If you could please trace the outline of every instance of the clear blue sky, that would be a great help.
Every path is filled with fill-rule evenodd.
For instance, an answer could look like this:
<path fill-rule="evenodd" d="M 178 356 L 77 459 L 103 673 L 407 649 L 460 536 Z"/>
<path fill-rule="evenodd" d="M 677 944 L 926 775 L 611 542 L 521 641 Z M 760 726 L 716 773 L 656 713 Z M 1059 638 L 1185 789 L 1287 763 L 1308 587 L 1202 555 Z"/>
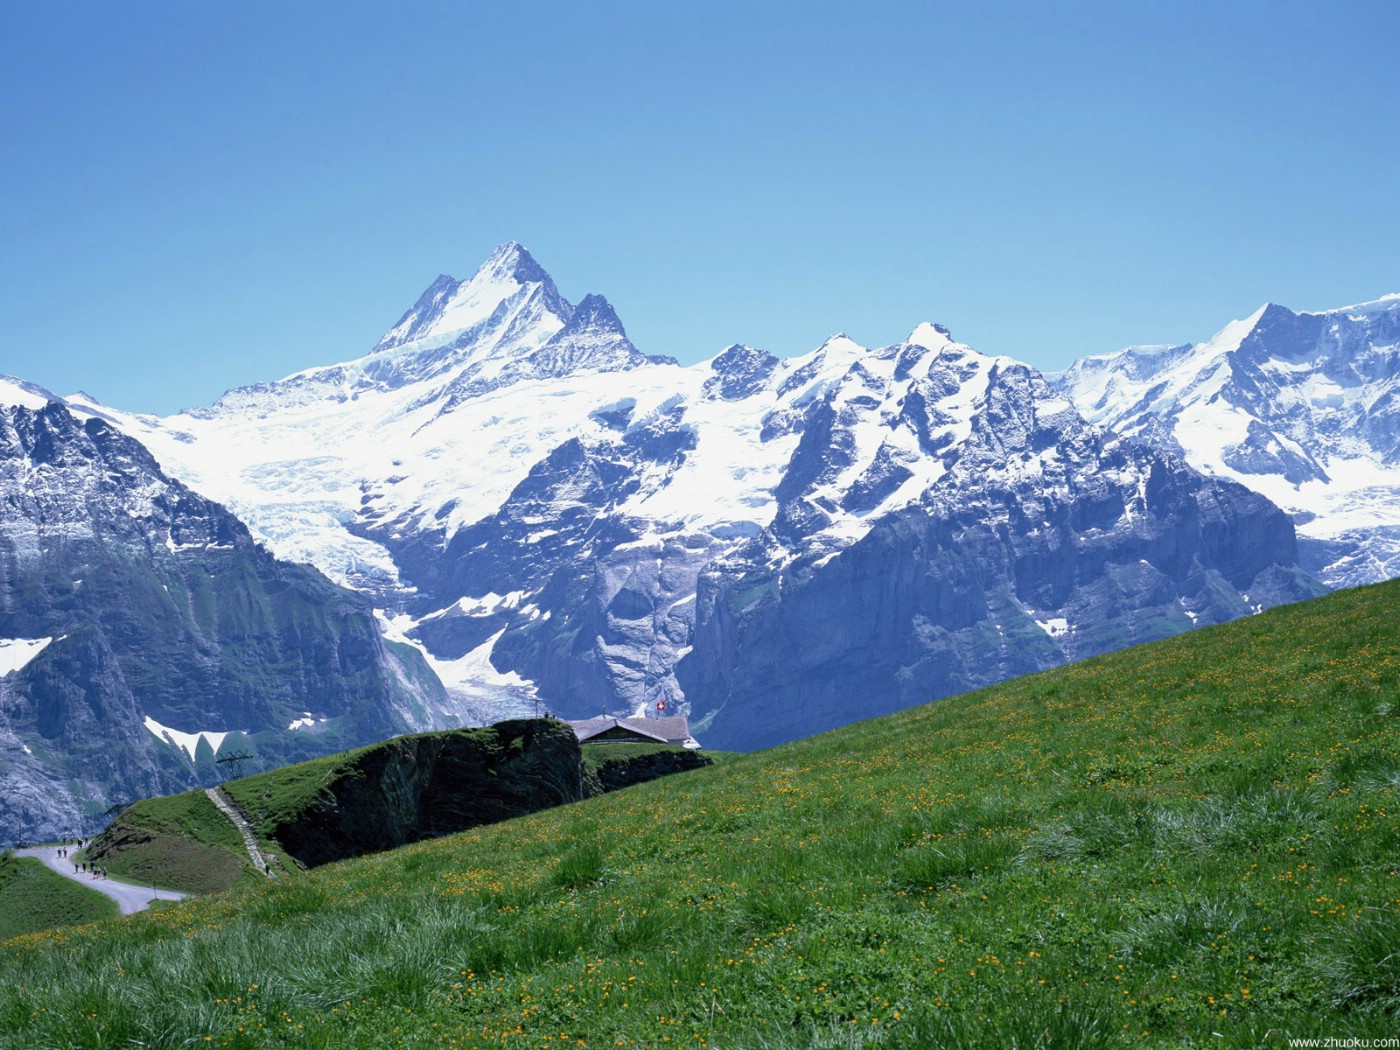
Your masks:
<path fill-rule="evenodd" d="M 522 240 L 570 298 L 605 293 L 642 350 L 698 361 L 739 340 L 785 355 L 808 350 L 838 329 L 871 346 L 897 341 L 923 319 L 945 322 L 961 340 L 1050 369 L 1131 343 L 1197 340 L 1269 299 L 1302 309 L 1331 307 L 1400 290 L 1400 61 L 1400 4 L 1386 3 L 706 3 L 126 2 L 11 3 L 0 6 L 0 369 L 66 393 L 81 388 L 121 408 L 163 412 L 210 402 L 225 388 L 363 354 L 440 271 L 466 277 L 499 241 Z"/>

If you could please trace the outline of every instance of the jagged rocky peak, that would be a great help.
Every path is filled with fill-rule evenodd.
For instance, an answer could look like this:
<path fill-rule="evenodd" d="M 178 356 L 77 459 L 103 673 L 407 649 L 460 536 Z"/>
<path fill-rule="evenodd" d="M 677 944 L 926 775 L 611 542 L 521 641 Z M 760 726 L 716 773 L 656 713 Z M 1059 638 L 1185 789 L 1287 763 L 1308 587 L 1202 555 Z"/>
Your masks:
<path fill-rule="evenodd" d="M 1134 348 L 1077 362 L 1055 380 L 1091 421 L 1184 457 L 1195 469 L 1240 482 L 1264 494 L 1295 515 L 1304 566 L 1332 585 L 1353 585 L 1382 579 L 1400 572 L 1400 532 L 1392 524 L 1400 498 L 1400 295 L 1319 312 L 1298 311 L 1270 302 L 1201 343 L 1165 348 Z"/>
<path fill-rule="evenodd" d="M 534 258 L 525 246 L 515 241 L 509 241 L 500 245 L 479 268 L 474 280 L 487 273 L 495 280 L 511 278 L 522 284 L 531 283 L 552 283 L 552 279 Z"/>
<path fill-rule="evenodd" d="M 171 544 L 218 544 L 226 547 L 253 545 L 245 527 L 222 508 L 199 498 L 164 473 L 147 448 L 104 420 L 95 417 L 79 418 L 62 401 L 54 400 L 36 409 L 20 405 L 0 407 L 0 486 L 13 492 L 0 516 L 0 549 L 13 535 L 57 531 L 76 539 L 102 532 L 155 549 Z M 20 548 L 30 550 L 28 540 Z"/>
<path fill-rule="evenodd" d="M 517 289 L 538 290 L 542 299 L 553 312 L 565 318 L 572 312 L 573 308 L 559 293 L 551 276 L 535 259 L 525 246 L 511 240 L 499 246 L 481 265 L 470 279 L 464 283 L 464 289 L 501 290 L 509 294 Z"/>
<path fill-rule="evenodd" d="M 1035 473 L 1041 468 L 1034 455 L 1053 443 L 1074 441 L 1085 425 L 1064 396 L 1050 387 L 1036 370 L 1009 358 L 988 356 L 955 341 L 943 326 L 921 325 L 904 341 L 865 351 L 844 338 L 829 339 L 816 356 L 835 366 L 848 362 L 808 407 L 797 424 L 775 411 L 764 423 L 768 438 L 781 434 L 780 423 L 802 432 L 788 469 L 775 491 L 779 509 L 772 529 L 784 542 L 826 552 L 874 516 L 914 504 L 960 460 L 980 462 L 989 472 L 1004 469 L 1008 455 L 1018 455 L 1015 471 Z"/>
<path fill-rule="evenodd" d="M 763 388 L 781 361 L 775 355 L 744 344 L 733 344 L 725 349 L 709 363 L 714 374 L 706 380 L 703 390 L 707 398 L 735 401 L 752 396 Z"/>
<path fill-rule="evenodd" d="M 1286 307 L 1270 302 L 1251 315 L 1252 324 L 1239 340 L 1239 352 L 1260 361 L 1271 358 L 1290 360 L 1314 357 L 1321 349 L 1318 338 L 1327 321 L 1323 315 L 1296 313 Z"/>
<path fill-rule="evenodd" d="M 375 347 L 375 353 L 412 343 L 427 341 L 438 342 L 492 320 L 504 320 L 504 309 L 511 305 L 519 307 L 530 299 L 537 303 L 537 312 L 550 315 L 561 325 L 573 314 L 574 308 L 560 294 L 551 277 L 522 244 L 512 241 L 499 246 L 468 280 L 459 281 L 448 275 L 440 275 Z"/>
<path fill-rule="evenodd" d="M 529 359 L 529 377 L 562 376 L 578 372 L 624 370 L 640 366 L 647 360 L 630 341 L 616 312 L 604 296 L 589 293 L 574 309 L 563 327 Z"/>
<path fill-rule="evenodd" d="M 572 316 L 560 334 L 589 332 L 594 333 L 610 333 L 625 338 L 626 334 L 622 324 L 614 309 L 606 298 L 598 294 L 590 293 L 584 297 L 575 308 Z"/>
<path fill-rule="evenodd" d="M 416 302 L 380 340 L 371 352 L 380 352 L 413 340 L 441 314 L 444 303 L 448 301 L 462 283 L 450 275 L 440 274 L 420 296 Z"/>
<path fill-rule="evenodd" d="M 925 377 L 940 387 L 946 387 L 950 384 L 961 385 L 976 371 L 984 371 L 996 359 L 954 339 L 948 328 L 940 324 L 926 322 L 918 325 L 904 341 L 870 352 L 877 357 L 895 361 L 893 381 L 901 382 L 912 377 Z"/>

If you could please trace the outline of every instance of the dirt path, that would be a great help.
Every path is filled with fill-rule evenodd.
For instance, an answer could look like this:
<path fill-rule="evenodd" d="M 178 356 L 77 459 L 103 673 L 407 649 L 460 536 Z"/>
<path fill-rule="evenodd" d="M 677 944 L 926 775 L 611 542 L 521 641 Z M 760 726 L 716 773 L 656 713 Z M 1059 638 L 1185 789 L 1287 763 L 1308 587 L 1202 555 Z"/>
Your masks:
<path fill-rule="evenodd" d="M 59 856 L 59 847 L 44 847 L 15 850 L 15 856 L 36 858 L 57 873 L 116 900 L 123 915 L 131 914 L 148 908 L 154 900 L 183 900 L 190 894 L 164 889 L 154 889 L 150 886 L 134 884 L 111 878 L 97 878 L 89 873 L 73 871 L 73 861 Z"/>
<path fill-rule="evenodd" d="M 243 839 L 246 849 L 256 868 L 265 876 L 275 877 L 275 873 L 270 870 L 266 859 L 259 848 L 251 827 L 234 800 L 221 786 L 204 789 L 210 799 L 238 829 Z"/>

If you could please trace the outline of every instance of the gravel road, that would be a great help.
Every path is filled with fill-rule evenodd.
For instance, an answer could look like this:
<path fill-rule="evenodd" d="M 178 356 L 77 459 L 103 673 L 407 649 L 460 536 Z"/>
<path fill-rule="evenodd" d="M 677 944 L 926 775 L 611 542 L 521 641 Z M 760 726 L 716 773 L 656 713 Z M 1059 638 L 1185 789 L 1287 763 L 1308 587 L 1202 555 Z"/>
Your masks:
<path fill-rule="evenodd" d="M 13 851 L 15 856 L 36 858 L 52 870 L 89 888 L 105 894 L 117 902 L 123 915 L 131 914 L 148 908 L 154 899 L 167 900 L 181 900 L 190 895 L 177 891 L 164 889 L 154 890 L 148 885 L 137 885 L 110 878 L 95 878 L 91 873 L 73 872 L 73 861 L 59 856 L 59 847 L 44 846 Z"/>

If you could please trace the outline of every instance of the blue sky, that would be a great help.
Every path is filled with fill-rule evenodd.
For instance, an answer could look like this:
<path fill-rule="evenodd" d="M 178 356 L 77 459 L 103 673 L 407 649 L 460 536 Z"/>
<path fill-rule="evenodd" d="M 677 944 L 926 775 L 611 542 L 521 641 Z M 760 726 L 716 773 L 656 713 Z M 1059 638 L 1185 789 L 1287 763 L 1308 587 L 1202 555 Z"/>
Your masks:
<path fill-rule="evenodd" d="M 1050 369 L 1131 343 L 1198 340 L 1269 299 L 1304 310 L 1337 306 L 1399 290 L 1400 68 L 1393 51 L 1400 11 L 1394 3 L 693 3 L 233 3 L 229 2 L 0 4 L 0 371 L 135 410 L 163 412 L 211 402 L 225 388 L 363 354 L 440 271 L 466 277 L 499 241 L 522 240 L 570 298 L 605 293 L 642 350 L 698 361 L 739 340 L 783 354 L 807 351 L 838 329 L 871 346 L 897 341 L 923 319 L 944 322 L 960 340 Z"/>

